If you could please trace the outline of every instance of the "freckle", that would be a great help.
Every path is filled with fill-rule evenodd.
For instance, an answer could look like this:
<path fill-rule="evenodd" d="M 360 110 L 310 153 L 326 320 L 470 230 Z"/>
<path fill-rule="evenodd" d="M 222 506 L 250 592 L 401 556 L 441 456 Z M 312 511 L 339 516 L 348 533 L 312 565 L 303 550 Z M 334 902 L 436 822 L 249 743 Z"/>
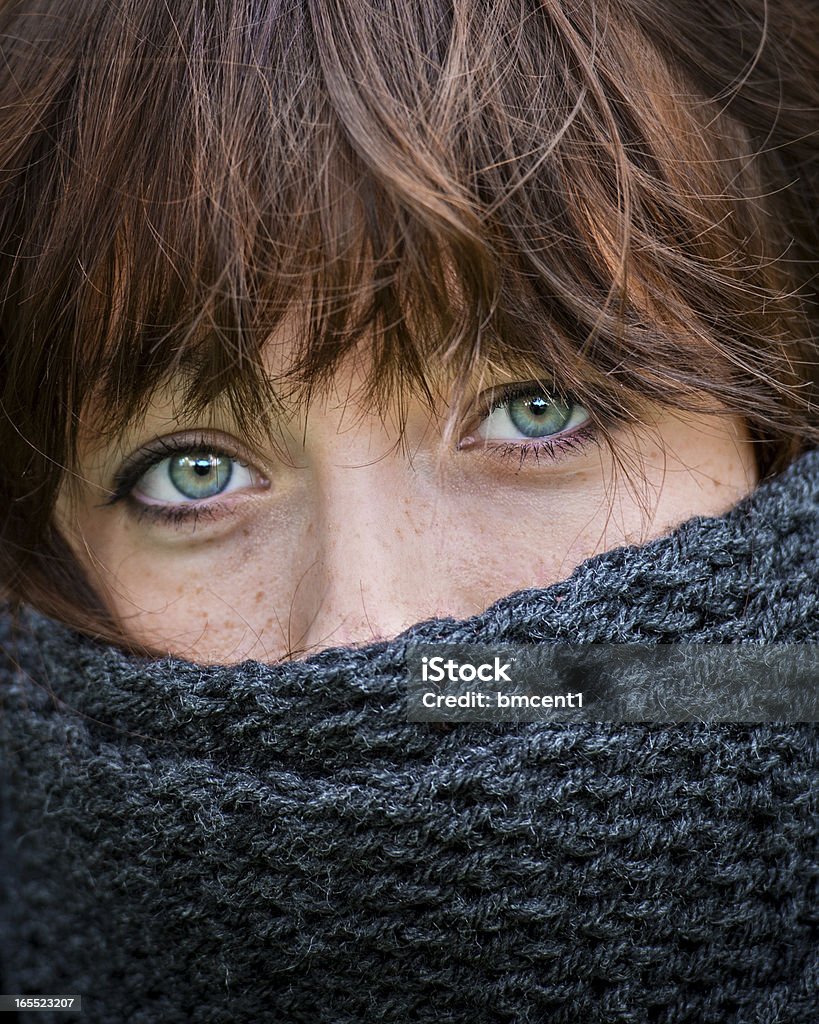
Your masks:
<path fill-rule="evenodd" d="M 264 596 L 264 592 L 260 591 L 256 593 L 255 600 L 256 603 L 259 603 L 263 600 Z"/>

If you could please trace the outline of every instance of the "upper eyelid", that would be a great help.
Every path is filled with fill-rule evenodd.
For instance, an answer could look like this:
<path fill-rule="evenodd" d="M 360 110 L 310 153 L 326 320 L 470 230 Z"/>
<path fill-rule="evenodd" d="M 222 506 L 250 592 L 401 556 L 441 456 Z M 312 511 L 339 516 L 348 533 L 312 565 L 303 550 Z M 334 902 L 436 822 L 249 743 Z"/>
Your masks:
<path fill-rule="evenodd" d="M 476 404 L 479 410 L 483 409 L 486 415 L 517 398 L 532 394 L 542 394 L 571 403 L 574 400 L 555 387 L 547 385 L 545 381 L 532 380 L 521 382 L 512 382 L 505 384 L 495 385 L 482 391 L 477 397 Z"/>
<path fill-rule="evenodd" d="M 143 473 L 153 465 L 157 464 L 174 455 L 205 448 L 213 452 L 233 457 L 233 453 L 220 444 L 216 444 L 203 438 L 195 439 L 189 438 L 181 439 L 177 442 L 163 438 L 159 438 L 143 446 L 125 459 L 115 474 L 115 482 L 119 482 L 121 478 L 128 477 L 138 469 Z"/>
<path fill-rule="evenodd" d="M 144 475 L 155 466 L 173 455 L 198 450 L 205 450 L 228 457 L 246 466 L 255 466 L 255 460 L 242 450 L 236 441 L 221 432 L 210 434 L 204 431 L 190 431 L 174 435 L 165 435 L 146 443 L 125 459 L 113 475 L 110 498 L 104 504 L 113 504 L 128 495 Z"/>

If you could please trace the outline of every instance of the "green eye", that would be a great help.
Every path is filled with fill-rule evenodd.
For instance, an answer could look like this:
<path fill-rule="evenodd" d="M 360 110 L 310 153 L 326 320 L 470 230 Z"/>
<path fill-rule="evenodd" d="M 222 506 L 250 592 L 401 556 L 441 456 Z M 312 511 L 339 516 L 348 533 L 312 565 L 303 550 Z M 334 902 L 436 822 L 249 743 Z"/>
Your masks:
<path fill-rule="evenodd" d="M 134 488 L 133 495 L 147 504 L 177 506 L 203 501 L 240 490 L 256 489 L 265 482 L 249 465 L 216 449 L 198 448 L 170 455 L 155 462 L 139 479 Z"/>
<path fill-rule="evenodd" d="M 183 454 L 167 460 L 167 473 L 170 481 L 180 494 L 191 500 L 210 498 L 224 491 L 228 485 L 233 474 L 233 460 L 226 456 L 210 452 L 203 451 Z"/>
<path fill-rule="evenodd" d="M 565 428 L 571 418 L 572 406 L 559 399 L 540 394 L 534 394 L 514 399 L 504 406 L 508 412 L 508 417 L 514 427 L 527 437 L 533 438 L 548 436 L 559 432 Z"/>
<path fill-rule="evenodd" d="M 501 393 L 493 402 L 493 408 L 484 418 L 474 434 L 484 441 L 502 441 L 509 442 L 552 438 L 562 434 L 586 423 L 590 419 L 587 411 L 577 403 L 548 392 L 542 387 L 535 384 L 531 386 L 516 385 Z"/>

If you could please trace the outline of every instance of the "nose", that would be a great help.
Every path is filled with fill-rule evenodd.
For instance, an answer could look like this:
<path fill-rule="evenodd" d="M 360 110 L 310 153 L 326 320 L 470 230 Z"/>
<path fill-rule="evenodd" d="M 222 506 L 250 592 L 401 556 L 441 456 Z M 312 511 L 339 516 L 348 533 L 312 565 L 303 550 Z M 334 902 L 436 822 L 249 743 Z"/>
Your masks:
<path fill-rule="evenodd" d="M 313 560 L 293 596 L 292 617 L 300 626 L 299 648 L 312 652 L 332 646 L 361 643 L 391 637 L 418 620 L 438 614 L 447 602 L 430 564 L 438 544 L 433 527 L 434 512 L 421 492 L 418 479 L 405 467 L 389 467 L 382 462 L 371 466 L 355 465 L 333 467 L 323 478 L 317 491 L 308 556 Z"/>

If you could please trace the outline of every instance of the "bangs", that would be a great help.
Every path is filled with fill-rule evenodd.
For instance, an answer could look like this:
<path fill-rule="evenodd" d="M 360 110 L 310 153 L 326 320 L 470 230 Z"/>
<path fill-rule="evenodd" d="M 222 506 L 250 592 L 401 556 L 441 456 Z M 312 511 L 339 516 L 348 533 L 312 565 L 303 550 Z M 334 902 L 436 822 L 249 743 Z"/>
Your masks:
<path fill-rule="evenodd" d="M 80 165 L 71 168 L 64 210 L 93 229 L 88 248 L 65 224 L 59 258 L 84 268 L 89 284 L 78 293 L 76 357 L 108 417 L 120 426 L 133 417 L 159 383 L 184 370 L 187 404 L 195 409 L 226 393 L 246 429 L 288 402 L 299 403 L 331 380 L 340 361 L 360 345 L 370 357 L 366 400 L 384 405 L 406 388 L 429 396 L 431 371 L 440 366 L 456 383 L 489 366 L 522 367 L 570 386 L 604 383 L 580 355 L 612 293 L 612 271 L 599 256 L 577 197 L 586 164 L 598 162 L 581 106 L 588 92 L 579 65 L 568 77 L 568 58 L 549 18 L 501 6 L 488 30 L 467 13 L 444 4 L 441 19 L 429 19 L 429 4 L 396 3 L 391 10 L 360 9 L 352 19 L 342 5 L 297 5 L 245 22 L 228 9 L 206 21 L 194 7 L 172 25 L 165 11 L 141 12 L 142 25 L 120 17 L 103 27 L 121 56 L 121 80 L 113 91 L 109 66 L 89 60 L 82 94 L 97 97 L 91 119 L 75 116 L 78 150 L 94 154 L 94 178 Z M 263 348 L 281 334 L 288 368 L 273 380 L 264 370 Z M 72 235 L 83 249 L 68 255 L 64 242 Z M 142 103 L 126 85 L 129 80 L 141 82 Z"/>
<path fill-rule="evenodd" d="M 454 382 L 453 402 L 473 374 L 518 371 L 577 398 L 599 422 L 635 417 L 646 399 L 702 410 L 704 378 L 715 410 L 767 381 L 756 410 L 775 410 L 789 384 L 771 386 L 771 324 L 777 342 L 793 336 L 793 284 L 776 265 L 764 192 L 749 137 L 727 114 L 671 71 L 645 33 L 615 6 L 511 3 L 482 5 L 399 0 L 380 4 L 148 4 L 134 0 L 89 9 L 92 29 L 67 16 L 40 45 L 83 54 L 76 66 L 54 59 L 30 108 L 43 128 L 17 157 L 40 204 L 23 229 L 22 192 L 9 219 L 18 244 L 7 276 L 17 304 L 13 331 L 32 340 L 24 365 L 28 378 L 50 381 L 39 398 L 57 411 L 49 451 L 74 452 L 78 424 L 92 401 L 100 433 L 124 429 L 163 383 L 182 375 L 185 406 L 193 412 L 226 397 L 244 430 L 260 430 L 284 406 L 299 404 L 330 382 L 340 362 L 360 345 L 368 353 L 366 399 L 382 408 L 409 389 L 430 399 L 432 379 L 439 370 Z M 281 339 L 287 367 L 271 376 L 263 355 L 272 338 Z M 783 347 L 781 379 L 793 370 Z M 21 68 L 32 54 L 18 43 Z"/>

